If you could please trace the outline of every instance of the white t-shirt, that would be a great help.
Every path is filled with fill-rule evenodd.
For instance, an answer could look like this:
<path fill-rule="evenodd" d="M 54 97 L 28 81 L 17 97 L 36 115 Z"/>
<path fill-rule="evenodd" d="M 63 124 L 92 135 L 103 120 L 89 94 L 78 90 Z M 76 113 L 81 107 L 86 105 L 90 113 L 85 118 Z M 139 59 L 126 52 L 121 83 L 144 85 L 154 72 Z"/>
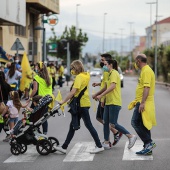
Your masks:
<path fill-rule="evenodd" d="M 10 117 L 13 118 L 19 117 L 18 109 L 13 105 L 13 101 L 11 100 L 9 100 L 6 105 L 8 106 L 10 114 Z"/>
<path fill-rule="evenodd" d="M 5 74 L 5 78 L 6 78 L 8 84 L 10 84 L 17 83 L 18 85 L 18 77 L 20 77 L 22 73 L 17 70 L 16 70 L 13 76 L 10 78 L 8 74 L 9 72 L 9 71 Z"/>

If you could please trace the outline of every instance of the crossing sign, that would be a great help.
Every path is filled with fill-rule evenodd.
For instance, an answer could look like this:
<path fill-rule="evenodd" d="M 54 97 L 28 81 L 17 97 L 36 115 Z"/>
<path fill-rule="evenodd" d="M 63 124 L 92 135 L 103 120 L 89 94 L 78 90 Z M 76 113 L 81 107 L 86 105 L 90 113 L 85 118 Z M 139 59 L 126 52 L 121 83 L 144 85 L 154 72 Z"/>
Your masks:
<path fill-rule="evenodd" d="M 11 49 L 12 50 L 16 50 L 17 51 L 21 50 L 25 50 L 20 40 L 19 39 L 18 37 L 12 46 Z"/>

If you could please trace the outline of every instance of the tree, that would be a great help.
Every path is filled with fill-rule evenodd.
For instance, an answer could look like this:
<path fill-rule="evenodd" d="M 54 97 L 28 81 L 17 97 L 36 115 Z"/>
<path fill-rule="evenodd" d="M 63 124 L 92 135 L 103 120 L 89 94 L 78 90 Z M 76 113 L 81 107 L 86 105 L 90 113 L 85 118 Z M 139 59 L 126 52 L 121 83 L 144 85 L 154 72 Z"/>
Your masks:
<path fill-rule="evenodd" d="M 87 34 L 86 33 L 82 33 L 82 31 L 80 28 L 77 34 L 76 33 L 76 28 L 77 27 L 73 26 L 70 28 L 69 28 L 66 26 L 64 31 L 60 38 L 56 36 L 54 28 L 50 30 L 52 30 L 53 36 L 49 38 L 49 41 L 52 42 L 56 42 L 58 46 L 57 58 L 58 57 L 64 59 L 66 62 L 66 45 L 67 47 L 66 42 L 65 42 L 61 40 L 66 40 L 70 45 L 70 50 L 71 60 L 79 59 L 80 53 L 81 55 L 82 48 L 88 40 Z"/>

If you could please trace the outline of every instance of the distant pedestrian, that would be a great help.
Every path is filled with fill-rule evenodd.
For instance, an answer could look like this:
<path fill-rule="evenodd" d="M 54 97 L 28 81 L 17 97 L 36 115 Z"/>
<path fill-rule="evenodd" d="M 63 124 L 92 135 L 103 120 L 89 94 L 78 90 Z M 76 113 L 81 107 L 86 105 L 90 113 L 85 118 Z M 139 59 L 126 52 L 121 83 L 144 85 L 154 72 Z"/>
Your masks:
<path fill-rule="evenodd" d="M 155 76 L 153 70 L 147 64 L 147 58 L 145 54 L 139 54 L 135 59 L 135 67 L 138 71 L 139 68 L 141 71 L 140 76 L 138 80 L 138 84 L 136 88 L 136 93 L 135 100 L 130 103 L 128 107 L 130 109 L 134 108 L 134 110 L 132 118 L 131 123 L 136 132 L 143 142 L 144 143 L 142 151 L 136 152 L 136 154 L 141 155 L 151 155 L 153 150 L 156 146 L 155 142 L 151 139 L 151 128 L 156 125 L 155 105 L 154 101 L 155 85 Z"/>

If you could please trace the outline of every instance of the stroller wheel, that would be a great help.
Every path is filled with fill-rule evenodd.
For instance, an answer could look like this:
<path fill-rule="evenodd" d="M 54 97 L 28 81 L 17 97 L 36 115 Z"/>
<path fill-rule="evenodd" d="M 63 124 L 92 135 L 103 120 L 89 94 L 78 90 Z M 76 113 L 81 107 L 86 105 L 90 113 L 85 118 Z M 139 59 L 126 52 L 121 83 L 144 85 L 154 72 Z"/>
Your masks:
<path fill-rule="evenodd" d="M 37 152 L 41 155 L 49 155 L 47 154 L 51 153 L 52 148 L 52 144 L 50 143 L 51 142 L 46 139 L 43 139 L 38 141 L 36 146 Z"/>
<path fill-rule="evenodd" d="M 19 155 L 21 152 L 21 145 L 17 143 L 12 143 L 11 146 L 11 153 L 14 155 Z"/>
<path fill-rule="evenodd" d="M 57 140 L 55 137 L 49 137 L 48 139 L 52 145 L 52 147 L 51 153 L 57 152 L 56 151 L 56 150 L 53 146 L 58 146 L 59 144 L 58 138 Z"/>
<path fill-rule="evenodd" d="M 19 144 L 21 147 L 21 154 L 25 153 L 27 150 L 27 145 L 23 144 L 24 143 L 19 143 Z"/>

